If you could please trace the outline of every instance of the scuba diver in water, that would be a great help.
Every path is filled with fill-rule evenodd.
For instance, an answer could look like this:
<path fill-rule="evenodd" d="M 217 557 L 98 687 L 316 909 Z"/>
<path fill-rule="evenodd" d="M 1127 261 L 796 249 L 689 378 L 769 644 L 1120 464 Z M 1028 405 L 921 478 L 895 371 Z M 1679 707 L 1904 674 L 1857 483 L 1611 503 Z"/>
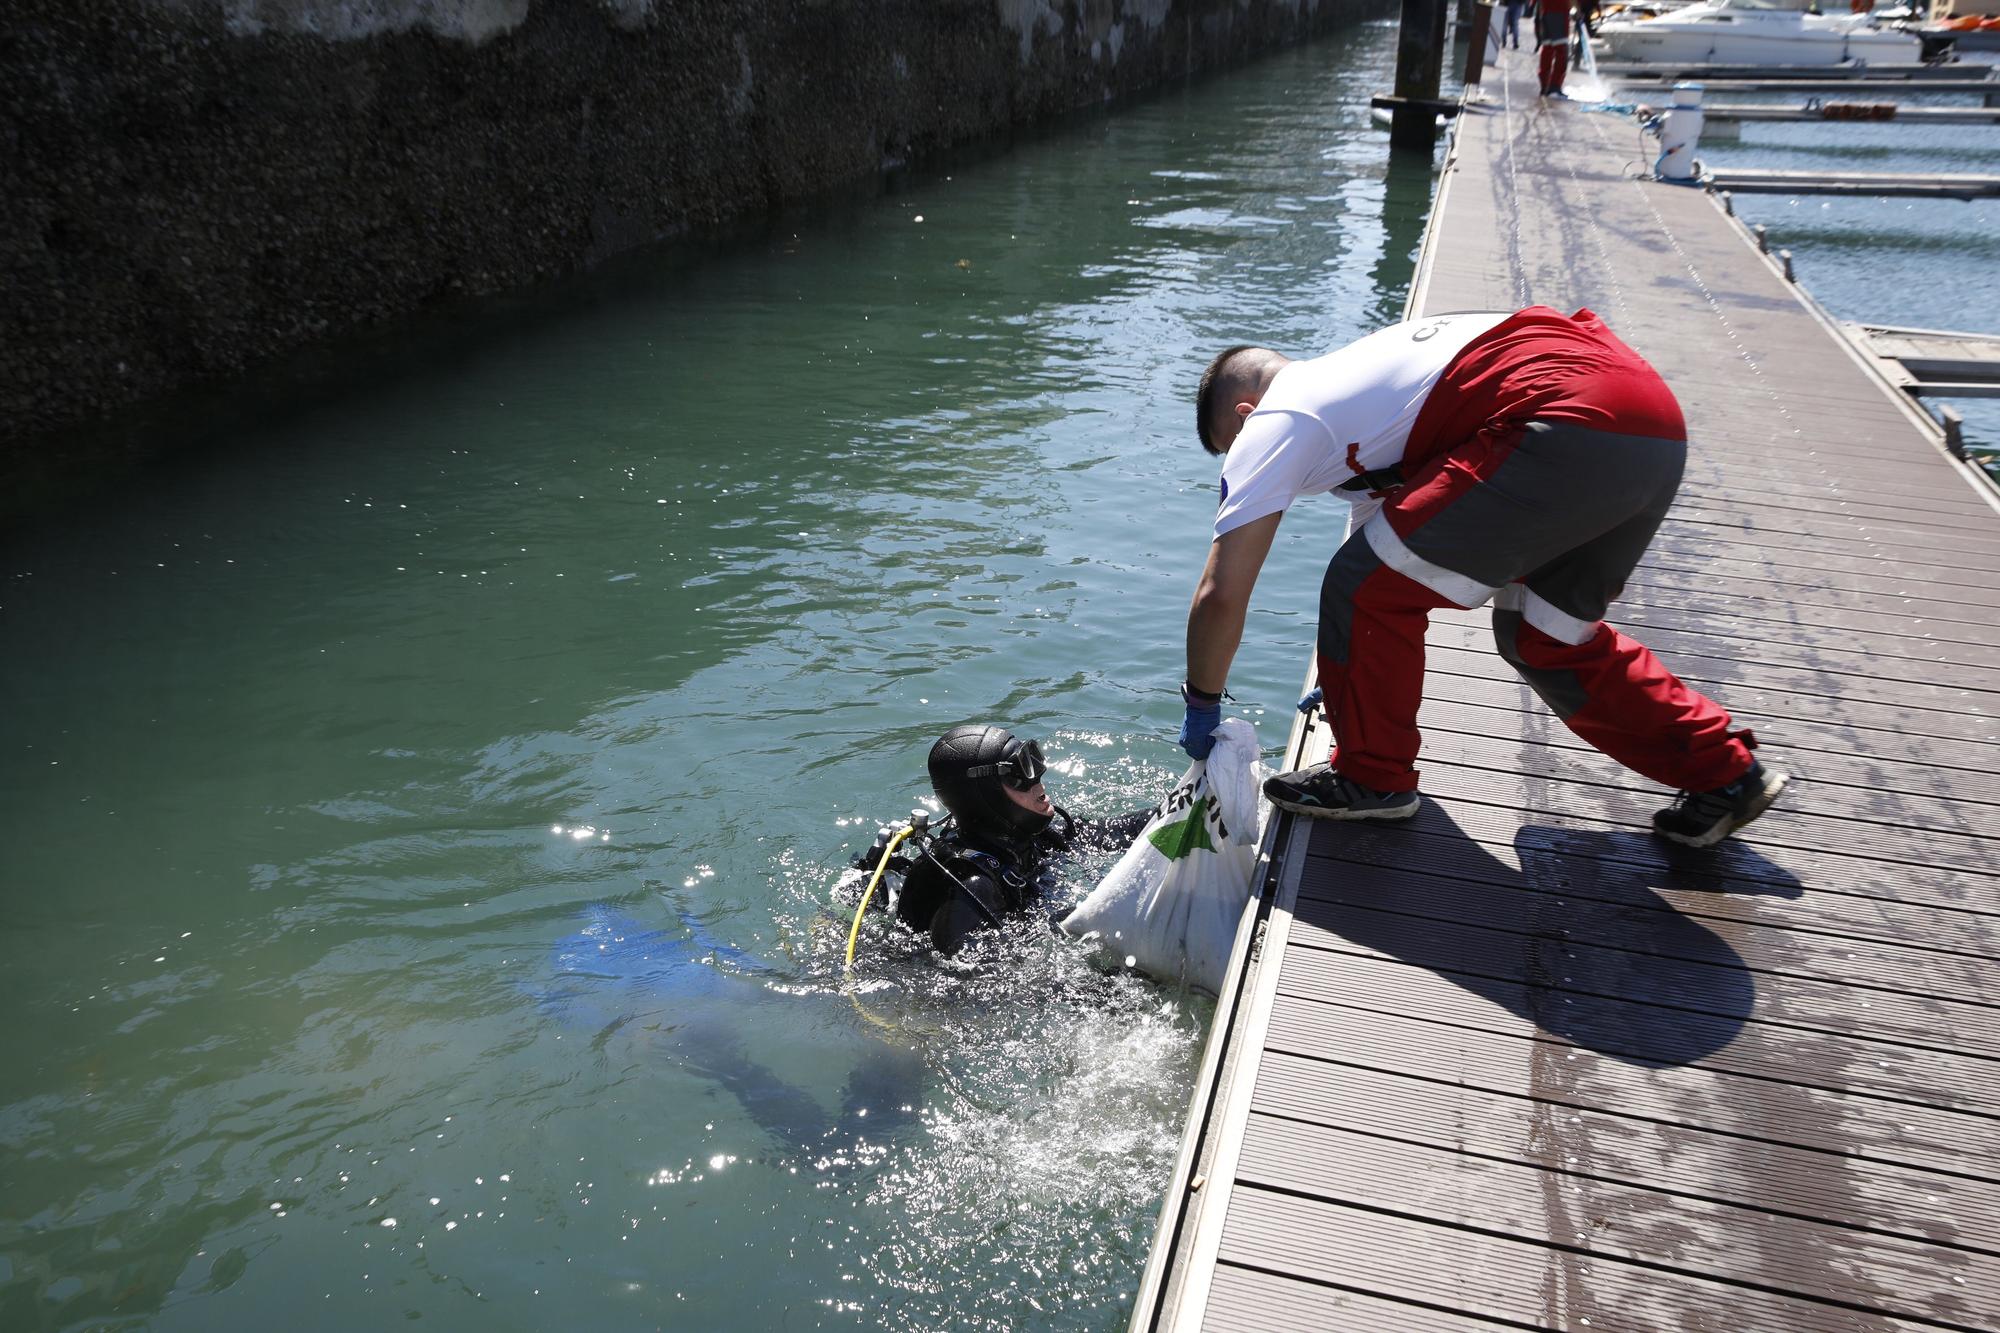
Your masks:
<path fill-rule="evenodd" d="M 1151 812 L 1145 809 L 1104 821 L 1078 820 L 1051 801 L 1042 781 L 1048 767 L 1040 745 L 996 725 L 970 724 L 952 728 L 932 746 L 927 763 L 931 784 L 948 817 L 933 826 L 919 818 L 905 834 L 884 833 L 852 864 L 871 873 L 887 854 L 889 871 L 902 877 L 892 908 L 906 926 L 929 935 L 934 948 L 949 957 L 972 935 L 1040 905 L 1058 915 L 1070 906 L 1057 892 L 1058 872 L 1074 856 L 1088 850 L 1122 851 L 1143 828 Z"/>

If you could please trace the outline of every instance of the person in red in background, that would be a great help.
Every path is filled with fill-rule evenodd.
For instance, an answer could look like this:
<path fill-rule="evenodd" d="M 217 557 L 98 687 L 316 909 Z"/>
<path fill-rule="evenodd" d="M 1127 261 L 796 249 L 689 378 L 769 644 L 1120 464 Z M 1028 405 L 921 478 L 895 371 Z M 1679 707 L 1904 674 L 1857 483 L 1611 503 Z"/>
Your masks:
<path fill-rule="evenodd" d="M 1628 768 L 1681 792 L 1652 822 L 1661 835 L 1693 846 L 1709 846 L 1762 814 L 1788 782 L 1756 761 L 1754 736 L 1672 674 L 1646 647 L 1602 622 L 1674 500 L 1686 458 L 1685 425 L 1678 403 L 1658 374 L 1586 309 L 1569 316 L 1539 305 L 1513 313 L 1459 313 L 1399 323 L 1315 360 L 1293 361 L 1265 347 L 1233 346 L 1211 362 L 1197 393 L 1197 429 L 1204 448 L 1225 458 L 1214 540 L 1189 613 L 1181 745 L 1193 758 L 1205 758 L 1254 584 L 1285 511 L 1299 496 L 1332 492 L 1354 504 L 1352 531 L 1329 565 L 1320 593 L 1317 672 L 1334 743 L 1328 762 L 1269 779 L 1264 792 L 1276 806 L 1318 819 L 1401 819 L 1416 813 L 1425 627 L 1430 610 L 1491 604 L 1498 651 L 1579 738 Z"/>
<path fill-rule="evenodd" d="M 1571 0 L 1535 0 L 1535 31 L 1540 52 L 1539 65 L 1540 95 L 1544 97 L 1567 97 L 1561 90 L 1568 68 L 1570 34 L 1569 19 Z"/>

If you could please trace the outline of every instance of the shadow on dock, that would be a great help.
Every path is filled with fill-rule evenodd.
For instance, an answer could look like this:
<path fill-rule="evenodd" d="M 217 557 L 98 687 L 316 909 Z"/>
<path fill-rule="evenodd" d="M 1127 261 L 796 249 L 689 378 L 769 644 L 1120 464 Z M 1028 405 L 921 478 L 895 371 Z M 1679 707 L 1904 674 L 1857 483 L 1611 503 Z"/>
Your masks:
<path fill-rule="evenodd" d="M 1314 855 L 1297 903 L 1295 944 L 1368 953 L 1428 971 L 1563 1040 L 1626 1063 L 1648 1067 L 1691 1065 L 1729 1045 L 1753 1010 L 1757 991 L 1754 976 L 1726 935 L 1742 929 L 1735 922 L 1695 920 L 1652 887 L 1662 881 L 1661 844 L 1645 832 L 1528 825 L 1517 830 L 1509 857 L 1471 837 L 1435 804 L 1408 830 L 1325 827 L 1314 830 Z M 1340 843 L 1350 836 L 1397 839 L 1400 868 L 1363 873 L 1343 861 Z M 1739 843 L 1731 860 L 1756 862 L 1743 890 L 1792 898 L 1804 892 L 1797 879 Z M 1669 880 L 1683 858 L 1669 857 Z M 1380 866 L 1379 848 L 1362 856 Z"/>

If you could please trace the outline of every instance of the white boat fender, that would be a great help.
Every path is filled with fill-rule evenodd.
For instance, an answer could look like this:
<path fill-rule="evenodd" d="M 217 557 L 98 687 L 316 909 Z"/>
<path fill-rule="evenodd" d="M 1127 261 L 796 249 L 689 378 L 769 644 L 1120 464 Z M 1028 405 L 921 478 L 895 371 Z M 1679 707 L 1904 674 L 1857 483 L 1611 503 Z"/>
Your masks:
<path fill-rule="evenodd" d="M 1699 177 L 1699 164 L 1694 155 L 1701 134 L 1704 118 L 1702 103 L 1704 87 L 1701 83 L 1681 82 L 1674 85 L 1672 105 L 1655 123 L 1663 147 L 1654 165 L 1653 177 L 1663 181 L 1686 184 L 1695 183 Z"/>

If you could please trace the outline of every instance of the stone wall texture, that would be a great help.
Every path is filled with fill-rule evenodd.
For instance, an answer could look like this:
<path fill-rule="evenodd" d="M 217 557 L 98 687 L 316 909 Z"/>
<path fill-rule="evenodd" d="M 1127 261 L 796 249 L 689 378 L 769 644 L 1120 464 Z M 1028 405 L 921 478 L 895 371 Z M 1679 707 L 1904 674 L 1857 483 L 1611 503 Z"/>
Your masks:
<path fill-rule="evenodd" d="M 956 142 L 1110 100 L 1333 28 L 1375 5 L 1366 0 L 4 0 L 0 17 L 0 438 L 14 442 L 90 421 L 179 387 L 226 377 L 298 346 L 454 298 L 515 288 L 584 267 L 610 254 L 852 182 Z"/>

